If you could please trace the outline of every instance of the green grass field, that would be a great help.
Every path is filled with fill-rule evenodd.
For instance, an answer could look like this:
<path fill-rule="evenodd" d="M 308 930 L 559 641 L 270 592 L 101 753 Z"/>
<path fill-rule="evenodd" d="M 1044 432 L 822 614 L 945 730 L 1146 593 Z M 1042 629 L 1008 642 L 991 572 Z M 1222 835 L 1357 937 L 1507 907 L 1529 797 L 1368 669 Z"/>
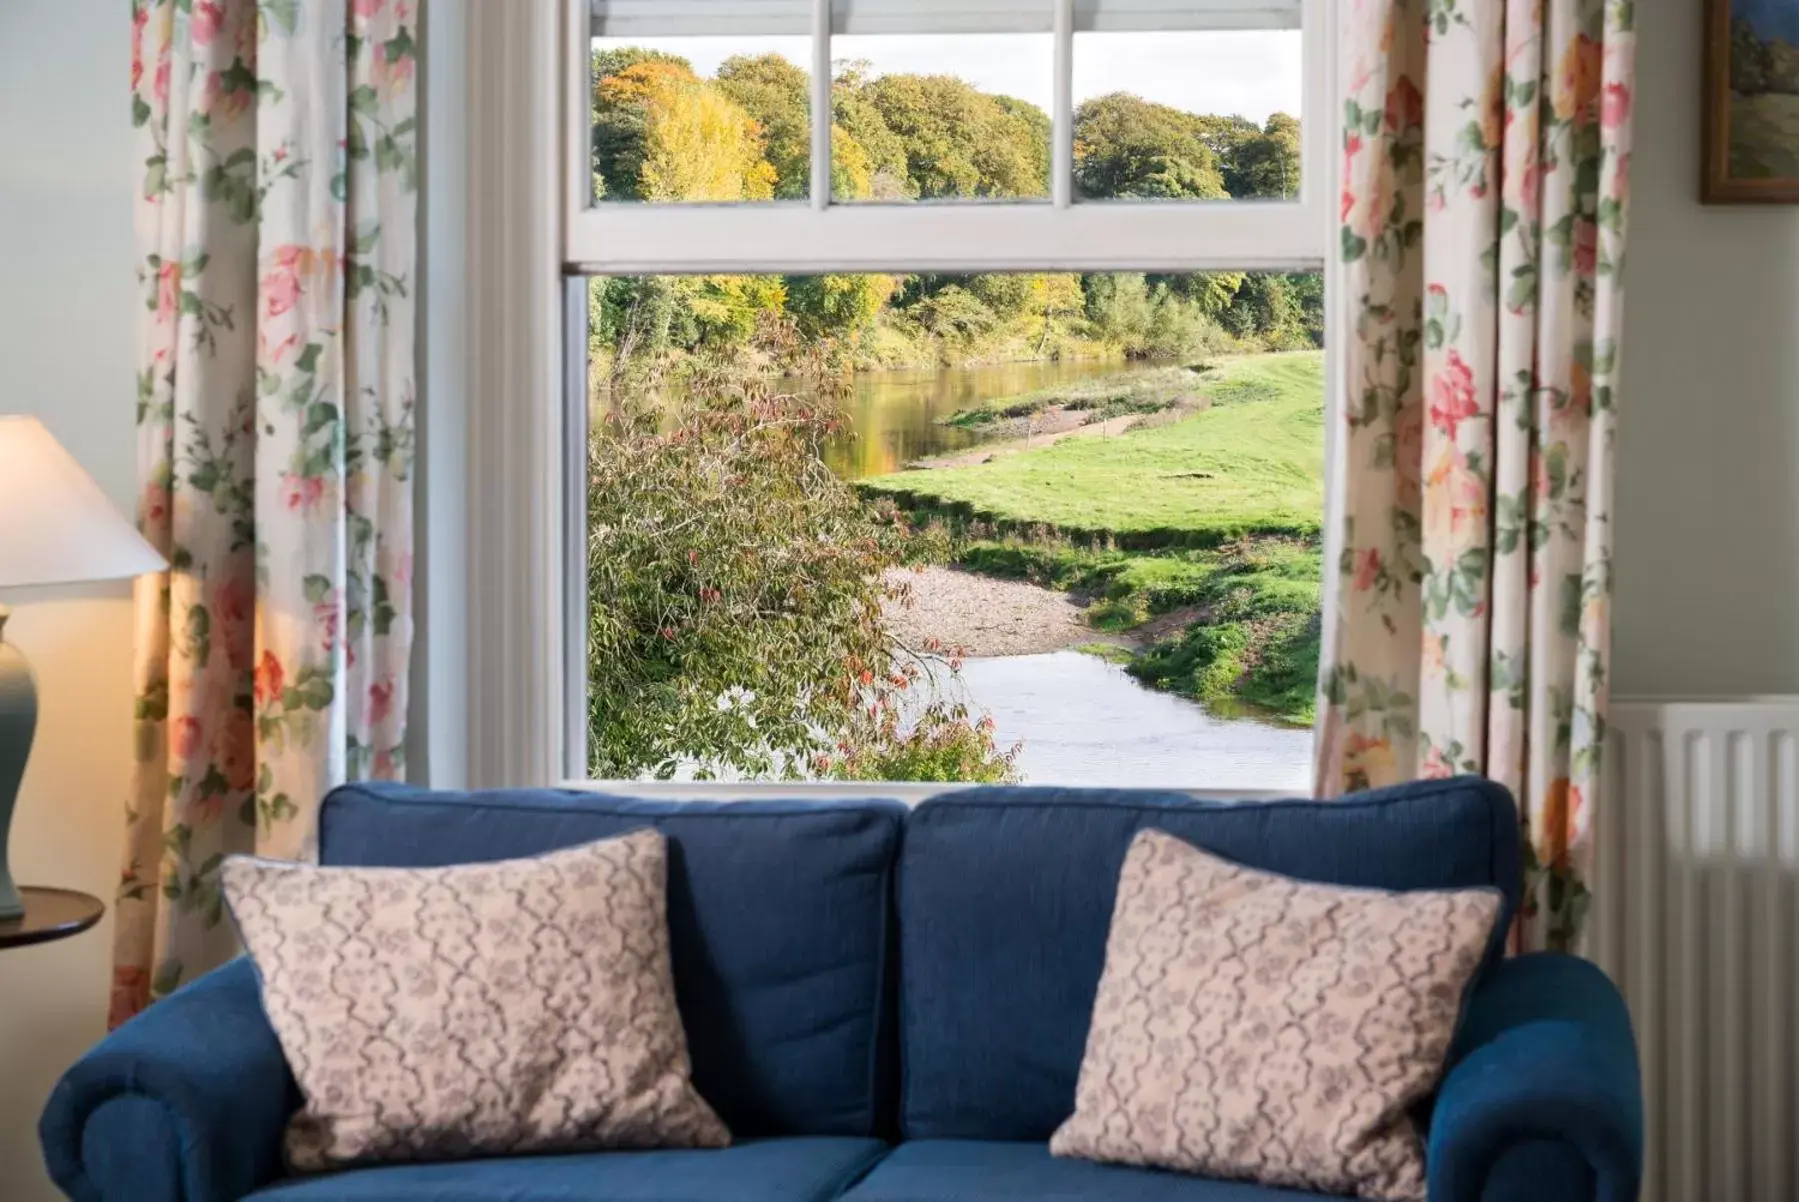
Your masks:
<path fill-rule="evenodd" d="M 1323 363 L 1318 351 L 1233 359 L 1203 373 L 1196 388 L 1212 406 L 1172 424 L 1141 428 L 1110 439 L 1074 439 L 973 467 L 902 472 L 863 482 L 919 515 L 947 517 L 957 534 L 954 562 L 983 575 L 1023 579 L 1085 597 L 1088 621 L 1098 630 L 1132 633 L 1168 613 L 1184 616 L 1136 649 L 1102 651 L 1149 686 L 1199 700 L 1220 713 L 1252 713 L 1297 726 L 1311 723 L 1319 651 L 1323 485 Z"/>
<path fill-rule="evenodd" d="M 1043 449 L 1005 456 L 977 466 L 901 472 L 864 481 L 864 488 L 891 495 L 908 509 L 993 523 L 1005 530 L 1045 524 L 1074 539 L 1106 539 L 1128 549 L 1217 546 L 1245 535 L 1315 536 L 1321 527 L 1323 482 L 1323 353 L 1300 352 L 1229 359 L 1199 375 L 1193 390 L 1211 400 L 1211 407 L 1172 424 L 1145 426 L 1114 437 L 1071 438 Z"/>

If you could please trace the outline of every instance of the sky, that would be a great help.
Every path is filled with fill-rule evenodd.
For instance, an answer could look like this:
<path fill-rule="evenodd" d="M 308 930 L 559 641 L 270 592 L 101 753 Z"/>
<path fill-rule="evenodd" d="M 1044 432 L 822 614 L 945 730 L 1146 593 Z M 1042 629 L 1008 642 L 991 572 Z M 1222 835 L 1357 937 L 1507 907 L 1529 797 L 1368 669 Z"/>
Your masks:
<path fill-rule="evenodd" d="M 1749 22 L 1759 35 L 1765 39 L 1799 43 L 1799 7 L 1790 0 L 1732 0 L 1731 17 Z"/>
<path fill-rule="evenodd" d="M 1296 31 L 1209 31 L 1170 33 L 1080 33 L 1075 36 L 1074 86 L 1076 102 L 1115 91 L 1130 91 L 1153 101 L 1200 114 L 1238 114 L 1260 123 L 1277 110 L 1299 117 L 1302 85 L 1300 32 Z M 970 34 L 962 35 L 837 35 L 831 40 L 834 60 L 869 59 L 876 73 L 953 74 L 983 90 L 1017 97 L 1049 109 L 1052 101 L 1053 42 L 1049 34 Z M 595 48 L 637 44 L 689 58 L 698 74 L 709 76 L 730 55 L 778 53 L 804 68 L 810 66 L 810 43 L 806 37 L 710 37 L 595 39 Z"/>

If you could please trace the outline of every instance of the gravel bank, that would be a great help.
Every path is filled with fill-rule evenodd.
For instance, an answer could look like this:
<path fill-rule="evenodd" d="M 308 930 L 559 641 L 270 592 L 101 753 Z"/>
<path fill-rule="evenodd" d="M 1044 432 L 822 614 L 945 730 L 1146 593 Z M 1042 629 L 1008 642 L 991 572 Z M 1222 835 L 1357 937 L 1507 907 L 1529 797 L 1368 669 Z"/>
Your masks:
<path fill-rule="evenodd" d="M 1015 656 L 1050 652 L 1081 644 L 1107 640 L 1083 621 L 1082 609 L 1065 594 L 1023 582 L 989 578 L 945 567 L 930 567 L 920 571 L 902 569 L 888 574 L 889 584 L 908 588 L 910 603 L 889 600 L 886 613 L 894 633 L 909 646 L 921 649 L 930 638 L 941 640 L 947 650 L 959 647 L 967 657 Z"/>

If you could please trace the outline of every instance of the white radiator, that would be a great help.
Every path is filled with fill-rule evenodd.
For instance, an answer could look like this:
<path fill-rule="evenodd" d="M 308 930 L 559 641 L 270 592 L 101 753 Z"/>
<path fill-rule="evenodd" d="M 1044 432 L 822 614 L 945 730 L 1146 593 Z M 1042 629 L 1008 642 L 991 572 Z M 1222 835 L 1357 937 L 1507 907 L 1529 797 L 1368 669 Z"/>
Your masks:
<path fill-rule="evenodd" d="M 1799 696 L 1735 701 L 1619 701 L 1612 706 L 1607 788 L 1597 817 L 1595 887 L 1586 951 L 1618 982 L 1628 999 L 1641 1049 L 1648 1135 L 1644 1202 L 1795 1202 L 1799 1197 Z"/>

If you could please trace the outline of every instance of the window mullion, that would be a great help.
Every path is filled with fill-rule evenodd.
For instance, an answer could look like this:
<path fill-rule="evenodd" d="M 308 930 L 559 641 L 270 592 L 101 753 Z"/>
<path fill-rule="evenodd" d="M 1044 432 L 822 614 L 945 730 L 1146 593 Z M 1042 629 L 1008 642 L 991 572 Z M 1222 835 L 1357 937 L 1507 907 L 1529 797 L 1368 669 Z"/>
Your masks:
<path fill-rule="evenodd" d="M 831 48 L 833 0 L 812 0 L 811 163 L 811 205 L 814 210 L 826 210 L 832 199 L 832 161 L 833 85 Z"/>
<path fill-rule="evenodd" d="M 1297 197 L 1306 208 L 1316 214 L 1320 226 L 1330 225 L 1330 209 L 1336 198 L 1331 186 L 1335 154 L 1335 133 L 1339 126 L 1331 116 L 1337 109 L 1334 84 L 1338 46 L 1333 35 L 1337 15 L 1330 0 L 1305 0 L 1302 34 L 1304 80 L 1301 104 L 1301 186 Z"/>
<path fill-rule="evenodd" d="M 1073 76 L 1074 0 L 1051 0 L 1054 4 L 1054 87 L 1052 121 L 1052 168 L 1051 193 L 1053 206 L 1062 210 L 1071 206 L 1073 194 Z"/>

